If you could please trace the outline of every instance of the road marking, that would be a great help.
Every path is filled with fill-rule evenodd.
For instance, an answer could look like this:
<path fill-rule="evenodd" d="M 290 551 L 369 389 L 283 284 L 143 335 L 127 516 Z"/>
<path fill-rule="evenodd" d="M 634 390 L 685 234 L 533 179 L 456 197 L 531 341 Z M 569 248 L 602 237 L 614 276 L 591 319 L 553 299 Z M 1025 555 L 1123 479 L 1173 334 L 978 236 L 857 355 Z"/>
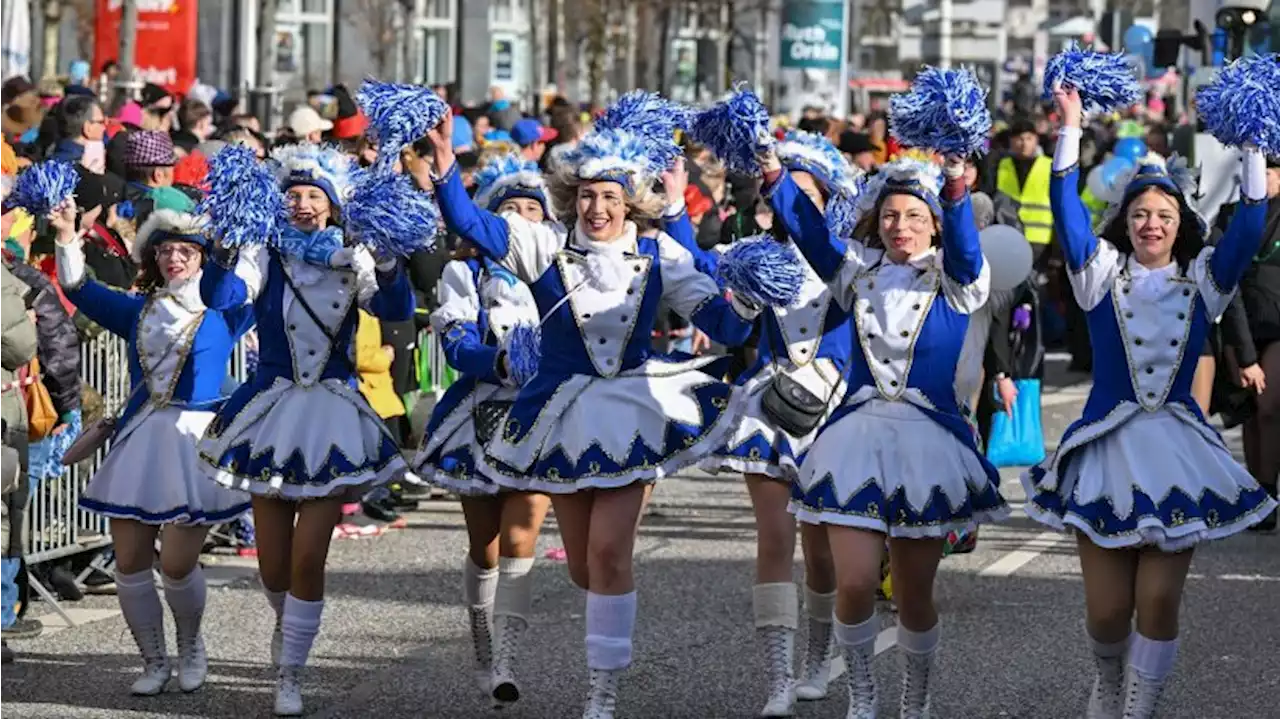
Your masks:
<path fill-rule="evenodd" d="M 878 656 L 897 645 L 897 626 L 895 625 L 882 630 L 878 635 L 875 642 L 874 655 Z"/>
<path fill-rule="evenodd" d="M 63 610 L 71 619 L 75 626 L 81 626 L 85 624 L 112 618 L 121 614 L 120 609 L 102 609 L 69 607 L 63 606 Z M 72 627 L 58 613 L 51 613 L 37 618 L 43 625 L 43 635 L 54 634 Z"/>
<path fill-rule="evenodd" d="M 1065 540 L 1065 536 L 1058 532 L 1043 532 L 1025 543 L 1018 549 L 1010 552 L 980 571 L 978 577 L 1008 577 L 1046 551 L 1061 543 Z"/>
<path fill-rule="evenodd" d="M 1225 574 L 1213 576 L 1197 574 L 1189 574 L 1188 579 L 1203 580 L 1207 579 L 1231 581 L 1262 582 L 1280 582 L 1280 577 L 1257 574 Z"/>

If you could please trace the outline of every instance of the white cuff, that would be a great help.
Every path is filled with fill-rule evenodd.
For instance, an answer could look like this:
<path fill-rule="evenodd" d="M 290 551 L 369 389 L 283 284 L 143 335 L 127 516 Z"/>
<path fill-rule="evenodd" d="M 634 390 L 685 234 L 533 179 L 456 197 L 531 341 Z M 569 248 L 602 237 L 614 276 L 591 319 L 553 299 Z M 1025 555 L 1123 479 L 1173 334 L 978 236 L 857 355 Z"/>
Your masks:
<path fill-rule="evenodd" d="M 1079 161 L 1082 132 L 1081 128 L 1069 126 L 1063 126 L 1059 132 L 1059 139 L 1056 146 L 1052 167 L 1053 172 L 1060 172 L 1069 169 Z"/>
<path fill-rule="evenodd" d="M 72 289 L 77 288 L 86 280 L 85 255 L 83 251 L 83 241 L 79 238 L 73 242 L 67 244 L 55 243 L 55 253 L 58 277 L 60 284 L 65 288 Z"/>
<path fill-rule="evenodd" d="M 961 158 L 958 162 L 950 160 L 946 161 L 943 168 L 944 174 L 947 178 L 952 179 L 959 177 L 964 174 L 965 168 L 965 162 Z"/>
<path fill-rule="evenodd" d="M 378 271 L 384 273 L 388 273 L 394 271 L 399 263 L 394 256 L 384 261 L 377 263 L 375 266 Z"/>
<path fill-rule="evenodd" d="M 1266 161 L 1260 149 L 1250 146 L 1245 148 L 1242 156 L 1241 185 L 1240 189 L 1242 197 L 1254 202 L 1265 200 L 1267 195 Z"/>
<path fill-rule="evenodd" d="M 668 221 L 676 219 L 687 210 L 686 201 L 681 197 L 678 201 L 668 204 L 664 210 L 663 215 L 663 219 Z"/>

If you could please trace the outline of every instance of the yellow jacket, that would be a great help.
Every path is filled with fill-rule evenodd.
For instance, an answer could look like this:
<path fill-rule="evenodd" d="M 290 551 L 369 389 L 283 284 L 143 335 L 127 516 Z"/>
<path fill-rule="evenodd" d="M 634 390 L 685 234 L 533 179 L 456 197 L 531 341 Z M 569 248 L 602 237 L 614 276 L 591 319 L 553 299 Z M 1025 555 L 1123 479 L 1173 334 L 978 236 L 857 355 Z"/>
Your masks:
<path fill-rule="evenodd" d="M 390 372 L 392 360 L 383 349 L 380 324 L 377 318 L 363 310 L 359 310 L 359 323 L 356 335 L 356 367 L 358 374 L 358 387 L 362 394 L 381 418 L 385 419 L 405 415 L 405 409 L 400 397 L 396 394 Z"/>
<path fill-rule="evenodd" d="M 1031 244 L 1047 244 L 1051 241 L 1053 229 L 1053 219 L 1050 205 L 1049 192 L 1052 164 L 1051 157 L 1041 155 L 1035 160 L 1023 186 L 1019 186 L 1017 174 L 1012 158 L 1006 157 L 1000 160 L 997 169 L 997 189 L 1015 200 L 1019 203 L 1019 217 L 1022 222 L 1025 236 Z"/>

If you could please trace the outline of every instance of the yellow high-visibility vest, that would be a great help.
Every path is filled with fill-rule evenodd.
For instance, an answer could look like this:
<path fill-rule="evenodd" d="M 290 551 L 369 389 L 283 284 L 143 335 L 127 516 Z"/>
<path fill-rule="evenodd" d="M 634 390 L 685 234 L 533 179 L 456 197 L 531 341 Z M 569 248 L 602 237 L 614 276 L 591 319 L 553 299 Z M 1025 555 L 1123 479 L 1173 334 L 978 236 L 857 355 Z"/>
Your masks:
<path fill-rule="evenodd" d="M 1006 157 L 1000 161 L 997 171 L 997 189 L 1019 202 L 1019 217 L 1023 224 L 1024 235 L 1031 244 L 1047 244 L 1052 240 L 1053 220 L 1050 204 L 1049 191 L 1052 161 L 1048 156 L 1040 156 L 1035 160 L 1023 186 L 1019 187 L 1017 172 L 1012 158 Z"/>

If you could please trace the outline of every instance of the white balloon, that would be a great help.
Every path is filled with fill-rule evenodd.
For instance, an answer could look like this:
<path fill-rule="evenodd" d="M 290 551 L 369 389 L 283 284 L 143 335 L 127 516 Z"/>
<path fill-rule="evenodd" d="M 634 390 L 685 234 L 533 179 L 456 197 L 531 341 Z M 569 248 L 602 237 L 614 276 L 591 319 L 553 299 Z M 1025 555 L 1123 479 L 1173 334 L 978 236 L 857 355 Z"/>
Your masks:
<path fill-rule="evenodd" d="M 990 267 L 991 291 L 996 292 L 1011 290 L 1025 281 L 1031 273 L 1033 257 L 1030 244 L 1022 233 L 1012 227 L 1004 225 L 991 225 L 979 233 L 983 254 Z"/>
<path fill-rule="evenodd" d="M 1100 199 L 1108 197 L 1111 191 L 1103 177 L 1103 169 L 1101 163 L 1092 169 L 1087 176 L 1086 181 L 1086 186 L 1093 196 Z"/>

